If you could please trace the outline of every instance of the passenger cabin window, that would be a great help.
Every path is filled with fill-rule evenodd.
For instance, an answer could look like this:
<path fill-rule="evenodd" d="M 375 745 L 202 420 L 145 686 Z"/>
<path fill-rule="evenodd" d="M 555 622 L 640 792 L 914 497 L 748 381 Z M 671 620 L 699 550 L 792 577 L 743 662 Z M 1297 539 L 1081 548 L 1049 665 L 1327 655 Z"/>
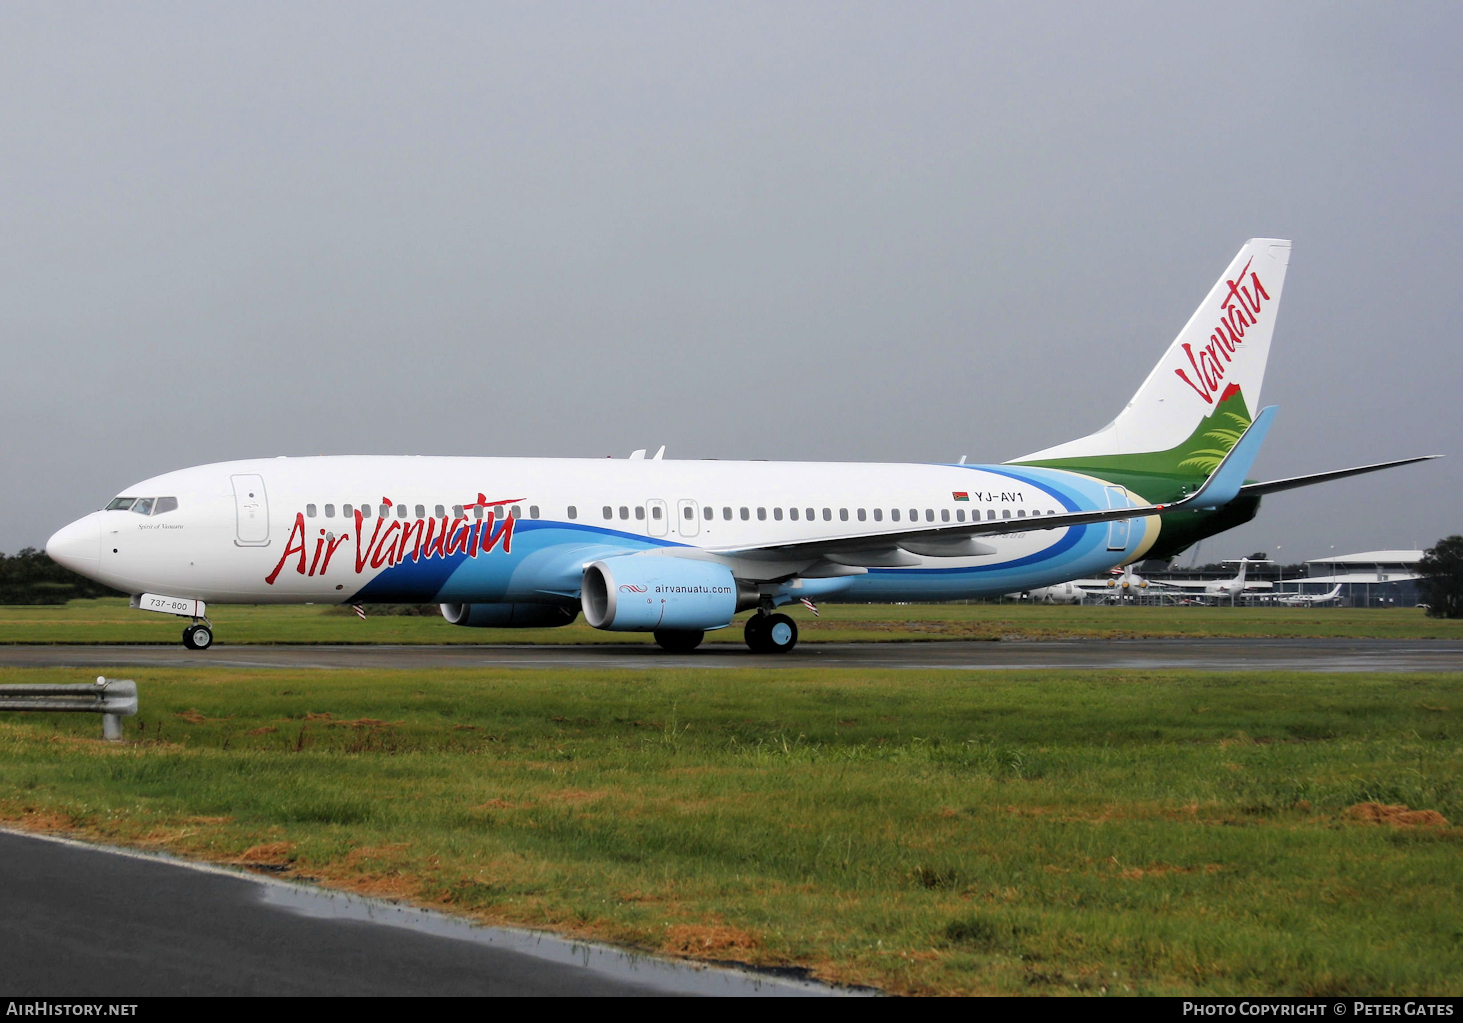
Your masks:
<path fill-rule="evenodd" d="M 858 521 L 866 521 L 866 510 L 862 508 L 857 510 L 857 517 Z"/>
<path fill-rule="evenodd" d="M 372 507 L 368 504 L 364 504 L 358 509 L 363 518 L 370 518 L 372 514 Z"/>
<path fill-rule="evenodd" d="M 484 510 L 482 505 L 477 505 L 473 507 L 473 517 L 476 519 L 482 519 L 484 514 Z"/>
<path fill-rule="evenodd" d="M 935 518 L 933 509 L 926 509 L 926 521 L 933 522 Z"/>
<path fill-rule="evenodd" d="M 439 504 L 435 506 L 435 517 L 440 518 L 445 517 L 445 509 L 443 505 Z M 346 514 L 349 515 L 349 505 L 346 509 Z"/>
<path fill-rule="evenodd" d="M 635 516 L 637 520 L 644 520 L 645 516 L 645 510 L 643 506 L 636 506 L 635 511 Z M 660 509 L 654 509 L 657 511 Z"/>
<path fill-rule="evenodd" d="M 994 509 L 987 509 L 986 516 L 987 520 L 993 520 L 997 518 L 996 513 Z"/>
<path fill-rule="evenodd" d="M 335 518 L 335 506 L 332 504 L 326 504 L 324 507 L 324 514 L 326 518 Z"/>
<path fill-rule="evenodd" d="M 613 515 L 612 506 L 604 506 L 602 510 L 603 518 L 607 520 L 612 519 Z"/>
<path fill-rule="evenodd" d="M 733 517 L 733 512 L 731 507 L 728 506 L 723 508 L 723 520 L 730 521 Z"/>
<path fill-rule="evenodd" d="M 416 505 L 414 509 L 416 519 L 423 519 L 426 517 L 424 505 Z"/>
<path fill-rule="evenodd" d="M 384 503 L 380 505 L 379 511 L 382 518 L 389 518 L 391 514 L 392 509 L 390 505 Z"/>
<path fill-rule="evenodd" d="M 941 509 L 941 520 L 944 522 L 950 522 L 950 513 L 948 509 Z"/>
<path fill-rule="evenodd" d="M 1022 517 L 1026 517 L 1026 513 L 1024 509 L 1018 509 L 1016 514 L 1018 518 Z"/>
<path fill-rule="evenodd" d="M 130 508 L 131 512 L 146 516 L 150 514 L 155 499 L 149 498 L 143 498 L 137 500 Z"/>
<path fill-rule="evenodd" d="M 627 520 L 629 517 L 629 510 L 628 506 L 619 506 L 619 516 L 621 520 Z"/>
<path fill-rule="evenodd" d="M 744 506 L 740 508 L 740 517 L 744 522 L 750 519 L 750 509 Z"/>
<path fill-rule="evenodd" d="M 398 504 L 396 509 L 397 517 L 404 520 L 407 516 L 407 506 L 403 504 Z"/>
<path fill-rule="evenodd" d="M 789 509 L 789 516 L 791 521 L 799 521 L 799 509 L 794 507 Z"/>
<path fill-rule="evenodd" d="M 465 514 L 463 506 L 459 505 L 454 505 L 452 511 L 454 518 L 459 518 L 457 519 L 465 518 Z"/>
<path fill-rule="evenodd" d="M 773 510 L 773 518 L 777 521 L 782 521 L 783 517 L 783 509 L 779 507 L 775 507 Z"/>
<path fill-rule="evenodd" d="M 567 516 L 569 520 L 577 520 L 577 506 L 567 506 Z"/>
<path fill-rule="evenodd" d="M 714 519 L 714 509 L 710 506 L 703 506 L 703 513 L 704 517 L 707 521 Z"/>
<path fill-rule="evenodd" d="M 901 515 L 900 510 L 896 508 L 890 510 L 890 520 L 896 522 L 900 521 Z"/>
<path fill-rule="evenodd" d="M 913 508 L 909 510 L 909 520 L 916 523 L 919 519 L 919 514 L 918 509 Z"/>
<path fill-rule="evenodd" d="M 539 506 L 534 505 L 529 507 L 529 512 L 530 518 L 535 520 L 540 518 L 540 511 Z"/>
<path fill-rule="evenodd" d="M 965 511 L 962 509 L 957 509 L 956 514 L 956 518 L 958 522 L 965 522 Z"/>
<path fill-rule="evenodd" d="M 317 507 L 315 504 L 307 504 L 305 510 L 307 518 L 312 518 L 316 517 Z"/>
<path fill-rule="evenodd" d="M 518 505 L 513 505 L 511 509 L 511 516 L 515 519 L 522 519 L 522 508 Z"/>
<path fill-rule="evenodd" d="M 805 516 L 808 521 L 813 521 L 816 519 L 815 508 L 807 508 L 805 511 Z"/>
<path fill-rule="evenodd" d="M 767 512 L 765 507 L 758 507 L 757 512 L 757 517 L 759 521 L 765 521 L 767 517 Z"/>
<path fill-rule="evenodd" d="M 693 519 L 694 517 L 694 510 L 689 504 L 683 508 L 683 517 L 688 520 Z"/>
<path fill-rule="evenodd" d="M 873 510 L 873 520 L 877 522 L 882 521 L 883 516 L 882 509 L 877 509 L 877 508 Z"/>
<path fill-rule="evenodd" d="M 344 504 L 342 507 L 342 516 L 346 518 L 352 517 L 353 513 L 353 506 L 350 504 Z M 441 509 L 439 505 L 439 514 Z"/>
<path fill-rule="evenodd" d="M 178 502 L 176 497 L 166 496 L 158 498 L 153 511 L 154 516 L 163 514 L 178 509 Z"/>
<path fill-rule="evenodd" d="M 129 497 L 116 497 L 107 505 L 105 510 L 128 510 L 136 499 Z"/>
<path fill-rule="evenodd" d="M 1011 513 L 1009 509 L 1003 509 L 1001 518 L 1006 519 L 1011 518 Z"/>

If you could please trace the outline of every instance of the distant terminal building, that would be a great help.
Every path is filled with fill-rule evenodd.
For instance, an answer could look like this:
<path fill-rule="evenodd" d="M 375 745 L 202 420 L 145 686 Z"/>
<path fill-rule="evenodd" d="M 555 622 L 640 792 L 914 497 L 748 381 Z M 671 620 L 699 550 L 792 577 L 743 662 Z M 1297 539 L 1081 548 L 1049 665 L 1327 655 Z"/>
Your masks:
<path fill-rule="evenodd" d="M 1424 556 L 1423 550 L 1381 550 L 1338 556 L 1306 562 L 1307 575 L 1300 579 L 1283 581 L 1279 588 L 1287 592 L 1325 593 L 1338 584 L 1342 584 L 1341 599 L 1352 607 L 1412 607 L 1418 604 L 1418 564 Z"/>

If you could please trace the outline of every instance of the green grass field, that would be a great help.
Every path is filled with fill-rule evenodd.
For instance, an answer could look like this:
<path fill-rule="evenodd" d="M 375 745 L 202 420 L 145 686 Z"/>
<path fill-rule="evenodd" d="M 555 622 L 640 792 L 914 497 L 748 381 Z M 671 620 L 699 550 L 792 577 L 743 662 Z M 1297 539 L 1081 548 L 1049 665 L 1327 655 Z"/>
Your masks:
<path fill-rule="evenodd" d="M 1463 638 L 1463 620 L 1430 619 L 1417 609 L 1274 609 L 1270 608 L 1005 605 L 827 605 L 818 619 L 799 604 L 785 610 L 798 620 L 802 642 L 1199 637 L 1290 637 Z M 345 609 L 317 606 L 216 606 L 209 609 L 220 643 L 254 644 L 283 643 L 433 643 L 651 643 L 648 634 L 600 632 L 579 621 L 562 629 L 501 630 L 452 627 L 438 616 L 373 615 L 362 621 Z M 130 609 L 124 599 L 75 600 L 65 605 L 0 606 L 0 643 L 178 643 L 184 620 Z M 741 642 L 740 624 L 707 637 L 710 642 Z"/>
<path fill-rule="evenodd" d="M 1463 676 L 1175 673 L 1009 674 L 779 670 L 346 672 L 135 670 L 143 713 L 127 722 L 128 743 L 102 744 L 94 715 L 0 715 L 0 817 L 15 824 L 240 864 L 495 921 L 544 926 L 672 954 L 806 967 L 818 976 L 901 992 L 1455 994 L 1463 987 L 1463 828 L 1433 819 L 1372 824 L 1356 817 L 1358 803 L 1401 804 L 1463 822 Z M 6 669 L 0 682 L 74 682 L 75 671 Z"/>

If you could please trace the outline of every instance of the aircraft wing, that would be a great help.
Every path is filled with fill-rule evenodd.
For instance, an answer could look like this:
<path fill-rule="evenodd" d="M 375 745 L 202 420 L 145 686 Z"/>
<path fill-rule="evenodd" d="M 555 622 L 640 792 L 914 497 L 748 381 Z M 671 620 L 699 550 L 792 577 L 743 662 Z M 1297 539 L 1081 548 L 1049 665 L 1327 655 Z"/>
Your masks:
<path fill-rule="evenodd" d="M 1322 473 L 1295 477 L 1272 481 L 1246 484 L 1240 488 L 1240 494 L 1248 496 L 1258 496 L 1330 481 L 1437 458 L 1443 456 L 1419 456 Z"/>

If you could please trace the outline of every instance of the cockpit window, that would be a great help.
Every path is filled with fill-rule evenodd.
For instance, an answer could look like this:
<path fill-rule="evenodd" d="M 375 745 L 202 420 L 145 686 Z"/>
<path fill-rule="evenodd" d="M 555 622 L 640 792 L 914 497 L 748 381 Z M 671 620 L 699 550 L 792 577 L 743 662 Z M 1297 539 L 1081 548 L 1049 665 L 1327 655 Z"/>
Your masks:
<path fill-rule="evenodd" d="M 143 498 L 138 500 L 129 508 L 134 513 L 145 516 L 151 514 L 154 502 L 154 498 Z"/>
<path fill-rule="evenodd" d="M 178 509 L 178 502 L 176 497 L 167 496 L 157 498 L 152 514 L 156 516 Z"/>
<path fill-rule="evenodd" d="M 136 499 L 131 497 L 116 497 L 107 505 L 105 510 L 126 510 L 130 508 Z"/>

